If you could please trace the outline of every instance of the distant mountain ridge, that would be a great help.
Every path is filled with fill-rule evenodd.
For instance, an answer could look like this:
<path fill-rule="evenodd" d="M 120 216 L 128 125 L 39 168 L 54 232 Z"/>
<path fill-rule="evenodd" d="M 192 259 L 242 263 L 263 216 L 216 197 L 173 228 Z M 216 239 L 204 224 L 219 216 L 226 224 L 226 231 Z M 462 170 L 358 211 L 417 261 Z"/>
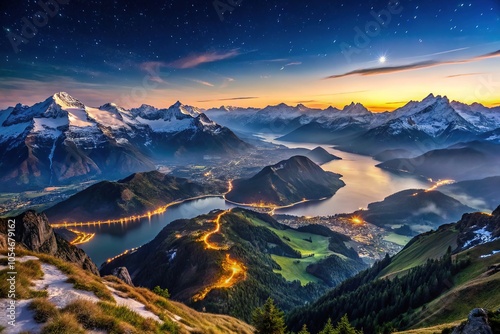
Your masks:
<path fill-rule="evenodd" d="M 159 109 L 145 105 L 135 109 L 127 110 L 111 103 L 106 104 L 98 108 L 88 107 L 65 92 L 55 94 L 44 101 L 30 107 L 20 104 L 0 112 L 0 156 L 1 160 L 0 187 L 4 191 L 9 188 L 26 189 L 75 182 L 95 177 L 108 178 L 118 178 L 137 172 L 154 170 L 156 159 L 179 158 L 193 156 L 202 156 L 207 154 L 222 155 L 240 153 L 250 147 L 227 128 L 219 125 L 195 108 L 183 105 L 179 102 L 166 109 Z"/>
<path fill-rule="evenodd" d="M 221 108 L 206 110 L 207 114 L 223 124 L 233 127 L 245 127 L 261 132 L 266 132 L 284 135 L 278 139 L 294 142 L 311 142 L 338 145 L 341 149 L 357 153 L 373 155 L 388 149 L 409 149 L 418 153 L 423 153 L 428 150 L 448 146 L 458 142 L 479 139 L 483 133 L 493 132 L 483 140 L 499 141 L 500 137 L 495 131 L 500 128 L 500 107 L 489 108 L 477 103 L 469 105 L 455 101 L 451 101 L 445 96 L 431 94 L 421 101 L 411 101 L 392 112 L 372 113 L 360 104 L 352 103 L 341 110 L 331 107 L 324 110 L 308 108 L 302 105 L 290 106 L 284 104 L 258 109 Z"/>

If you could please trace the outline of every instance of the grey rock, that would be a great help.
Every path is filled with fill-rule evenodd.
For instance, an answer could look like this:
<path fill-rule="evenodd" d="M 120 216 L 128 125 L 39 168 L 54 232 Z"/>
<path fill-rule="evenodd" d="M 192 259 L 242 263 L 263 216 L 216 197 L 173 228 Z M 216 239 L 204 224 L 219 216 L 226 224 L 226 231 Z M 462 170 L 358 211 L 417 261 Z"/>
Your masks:
<path fill-rule="evenodd" d="M 455 328 L 452 334 L 493 334 L 490 326 L 488 322 L 488 318 L 487 311 L 481 308 L 476 308 L 469 313 L 467 321 Z"/>
<path fill-rule="evenodd" d="M 131 278 L 127 268 L 125 267 L 118 267 L 113 270 L 112 275 L 115 276 L 121 280 L 125 283 L 131 286 L 135 286 L 134 285 Z"/>
<path fill-rule="evenodd" d="M 31 210 L 25 212 L 18 216 L 10 219 L 15 220 L 15 238 L 17 246 L 21 246 L 31 251 L 35 252 L 48 254 L 72 263 L 99 276 L 99 272 L 97 267 L 84 251 L 72 245 L 66 240 L 54 233 L 45 214 L 39 214 Z M 7 218 L 0 220 L 0 235 L 7 235 Z"/>

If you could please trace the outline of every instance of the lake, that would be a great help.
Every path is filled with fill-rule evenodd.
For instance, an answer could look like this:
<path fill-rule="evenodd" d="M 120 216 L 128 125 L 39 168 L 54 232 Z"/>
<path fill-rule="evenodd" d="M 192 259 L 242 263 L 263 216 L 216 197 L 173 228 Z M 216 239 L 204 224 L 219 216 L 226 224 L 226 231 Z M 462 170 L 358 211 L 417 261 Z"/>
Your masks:
<path fill-rule="evenodd" d="M 276 213 L 303 216 L 323 216 L 356 211 L 360 208 L 366 208 L 369 203 L 380 201 L 392 194 L 399 191 L 413 188 L 426 189 L 431 185 L 428 181 L 409 175 L 398 175 L 390 173 L 375 166 L 378 162 L 369 157 L 339 151 L 327 146 L 322 145 L 328 152 L 342 158 L 322 165 L 323 170 L 335 172 L 343 175 L 342 180 L 347 184 L 331 198 L 321 201 L 303 203 L 291 208 L 276 210 Z M 85 244 L 79 245 L 92 259 L 98 266 L 108 259 L 129 249 L 137 247 L 150 241 L 167 225 L 171 222 L 178 219 L 189 219 L 216 209 L 228 209 L 235 206 L 228 203 L 221 197 L 210 197 L 185 202 L 168 208 L 164 214 L 142 219 L 138 221 L 121 224 L 80 227 L 74 229 L 97 234 L 92 240 Z M 292 148 L 305 148 L 312 149 L 318 146 L 317 144 L 279 142 L 270 137 L 261 136 L 267 141 L 288 146 Z"/>

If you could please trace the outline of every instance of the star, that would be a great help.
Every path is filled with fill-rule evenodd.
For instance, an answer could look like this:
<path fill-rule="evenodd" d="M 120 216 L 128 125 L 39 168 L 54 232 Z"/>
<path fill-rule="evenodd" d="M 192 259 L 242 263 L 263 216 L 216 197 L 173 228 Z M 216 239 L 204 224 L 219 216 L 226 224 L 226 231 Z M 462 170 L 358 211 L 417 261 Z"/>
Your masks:
<path fill-rule="evenodd" d="M 387 60 L 386 56 L 382 56 L 378 59 L 379 63 L 380 63 L 382 64 L 386 62 Z"/>

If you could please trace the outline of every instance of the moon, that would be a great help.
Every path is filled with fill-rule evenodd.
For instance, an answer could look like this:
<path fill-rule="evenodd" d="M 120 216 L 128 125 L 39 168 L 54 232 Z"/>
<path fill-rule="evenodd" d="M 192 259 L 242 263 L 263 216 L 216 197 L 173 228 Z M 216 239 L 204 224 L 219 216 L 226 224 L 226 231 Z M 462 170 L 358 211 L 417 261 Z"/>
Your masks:
<path fill-rule="evenodd" d="M 382 56 L 378 59 L 379 63 L 383 63 L 382 64 L 386 62 L 387 58 L 384 56 Z"/>

